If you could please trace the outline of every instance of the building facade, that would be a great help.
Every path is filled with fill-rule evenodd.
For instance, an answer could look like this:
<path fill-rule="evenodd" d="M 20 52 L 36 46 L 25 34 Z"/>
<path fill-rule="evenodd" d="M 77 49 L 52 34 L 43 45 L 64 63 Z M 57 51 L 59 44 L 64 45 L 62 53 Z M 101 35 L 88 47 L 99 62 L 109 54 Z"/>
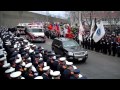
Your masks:
<path fill-rule="evenodd" d="M 90 26 L 92 22 L 92 21 L 95 17 L 97 22 L 101 20 L 102 20 L 104 25 L 107 26 L 120 26 L 120 11 L 81 11 L 81 18 L 83 23 L 84 21 L 84 24 Z M 80 12 L 79 14 L 80 11 L 71 11 L 70 14 L 71 25 L 74 26 L 75 24 L 79 24 L 79 16 Z"/>

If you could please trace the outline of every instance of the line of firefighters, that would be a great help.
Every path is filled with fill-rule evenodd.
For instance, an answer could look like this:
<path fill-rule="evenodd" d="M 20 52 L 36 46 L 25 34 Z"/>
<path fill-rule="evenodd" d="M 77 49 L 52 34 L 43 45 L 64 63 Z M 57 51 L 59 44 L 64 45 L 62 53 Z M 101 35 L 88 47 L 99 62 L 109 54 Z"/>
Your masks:
<path fill-rule="evenodd" d="M 89 36 L 90 32 L 88 31 L 89 32 L 84 31 L 83 40 L 81 43 L 83 47 L 83 48 L 91 50 L 95 50 L 96 52 L 100 52 L 106 54 L 108 53 L 110 55 L 112 54 L 113 56 L 118 55 L 116 56 L 120 57 L 120 36 L 119 29 L 120 31 L 119 27 L 117 30 L 116 28 L 112 30 L 115 32 L 110 32 L 109 28 L 105 28 L 106 32 L 105 36 L 98 42 L 96 44 L 92 38 L 89 38 Z M 71 38 L 77 41 L 78 42 L 79 42 L 78 37 L 79 29 L 80 28 L 76 27 L 78 29 L 74 31 L 76 32 L 71 32 L 73 31 L 69 24 L 58 25 L 57 27 L 57 28 L 53 28 L 55 27 L 51 24 L 50 23 L 46 29 L 45 28 L 45 33 L 48 38 L 54 39 L 56 37 L 62 37 Z M 59 29 L 58 27 L 59 26 L 60 26 Z"/>
<path fill-rule="evenodd" d="M 46 50 L 45 51 L 43 47 L 39 46 L 37 46 L 33 44 L 21 37 L 16 37 L 16 35 L 15 35 L 6 29 L 1 29 L 3 30 L 0 30 L 0 67 L 0 79 L 85 79 L 87 78 L 82 75 L 81 76 L 80 70 L 75 66 L 74 66 L 72 62 L 68 62 L 65 57 L 62 57 L 55 55 L 55 53 L 51 51 Z"/>

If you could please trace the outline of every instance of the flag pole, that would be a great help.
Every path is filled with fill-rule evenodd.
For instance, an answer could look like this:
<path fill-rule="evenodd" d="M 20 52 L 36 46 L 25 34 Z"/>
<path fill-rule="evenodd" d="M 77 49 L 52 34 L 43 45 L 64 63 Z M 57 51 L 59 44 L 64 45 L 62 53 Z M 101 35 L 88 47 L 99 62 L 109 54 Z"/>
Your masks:
<path fill-rule="evenodd" d="M 79 19 L 79 26 L 80 28 L 81 18 L 81 11 L 78 11 Z M 81 41 L 79 39 L 79 43 L 81 46 Z"/>

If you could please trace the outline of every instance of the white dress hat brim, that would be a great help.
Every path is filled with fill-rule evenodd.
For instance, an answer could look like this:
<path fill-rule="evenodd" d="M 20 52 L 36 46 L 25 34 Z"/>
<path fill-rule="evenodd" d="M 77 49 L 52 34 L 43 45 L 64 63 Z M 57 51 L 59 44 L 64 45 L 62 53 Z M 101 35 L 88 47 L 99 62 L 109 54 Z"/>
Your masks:
<path fill-rule="evenodd" d="M 12 73 L 11 72 L 10 77 L 15 78 L 19 77 L 22 73 L 23 72 L 17 71 Z"/>
<path fill-rule="evenodd" d="M 47 66 L 43 68 L 43 71 L 46 71 L 50 69 L 50 68 L 51 67 Z"/>
<path fill-rule="evenodd" d="M 24 67 L 29 68 L 32 66 L 32 63 L 27 63 L 29 64 L 25 64 L 27 65 Z"/>
<path fill-rule="evenodd" d="M 33 79 L 43 79 L 43 77 L 42 76 L 38 76 Z"/>
<path fill-rule="evenodd" d="M 10 73 L 15 71 L 15 68 L 11 67 L 11 68 L 6 70 L 5 73 L 7 73 L 5 74 Z"/>
<path fill-rule="evenodd" d="M 53 77 L 59 76 L 60 75 L 60 71 L 54 71 L 52 74 Z"/>
<path fill-rule="evenodd" d="M 3 65 L 3 69 L 4 68 L 10 67 L 10 63 L 7 63 Z"/>

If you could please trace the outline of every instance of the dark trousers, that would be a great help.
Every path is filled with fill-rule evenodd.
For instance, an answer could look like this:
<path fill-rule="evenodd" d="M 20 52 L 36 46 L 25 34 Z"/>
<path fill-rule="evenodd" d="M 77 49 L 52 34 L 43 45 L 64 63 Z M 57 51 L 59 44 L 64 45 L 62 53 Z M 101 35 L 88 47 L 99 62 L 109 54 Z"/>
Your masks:
<path fill-rule="evenodd" d="M 91 50 L 93 50 L 94 46 L 92 44 L 91 46 Z"/>
<path fill-rule="evenodd" d="M 119 53 L 118 51 L 117 56 L 120 57 L 120 52 Z"/>
<path fill-rule="evenodd" d="M 113 54 L 111 55 L 115 56 L 116 55 L 116 51 L 117 50 L 113 49 Z"/>
<path fill-rule="evenodd" d="M 90 44 L 88 44 L 88 48 L 90 51 Z"/>
<path fill-rule="evenodd" d="M 108 49 L 108 54 L 111 55 L 111 51 L 112 50 Z"/>

